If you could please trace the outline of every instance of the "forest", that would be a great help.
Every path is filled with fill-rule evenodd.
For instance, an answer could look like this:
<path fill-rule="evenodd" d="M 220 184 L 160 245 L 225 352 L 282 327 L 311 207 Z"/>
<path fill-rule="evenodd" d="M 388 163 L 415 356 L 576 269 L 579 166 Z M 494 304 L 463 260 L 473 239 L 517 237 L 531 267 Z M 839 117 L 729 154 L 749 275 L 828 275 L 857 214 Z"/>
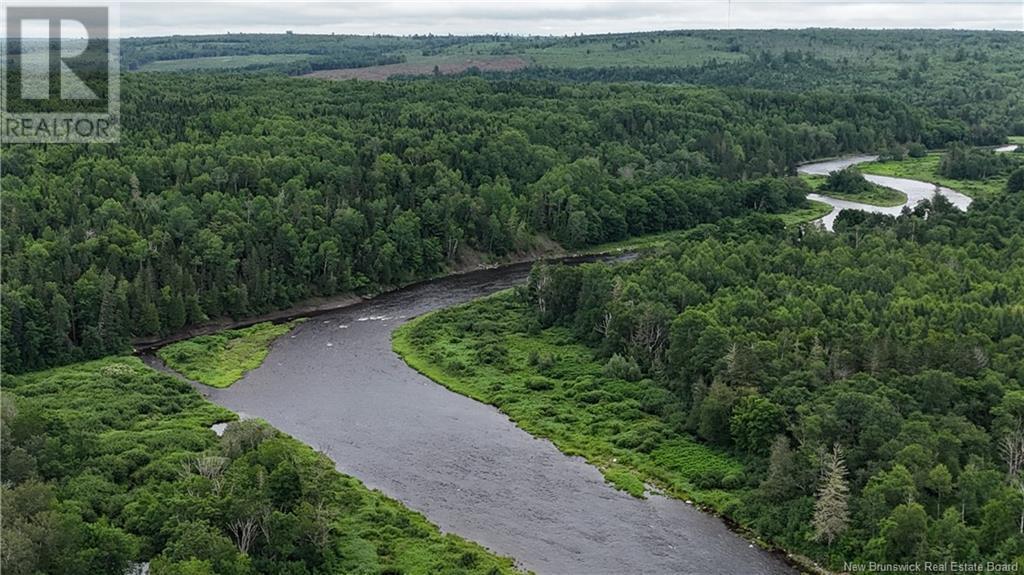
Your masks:
<path fill-rule="evenodd" d="M 415 319 L 394 332 L 394 348 L 408 364 L 454 391 L 498 407 L 526 431 L 598 466 L 609 483 L 639 498 L 656 489 L 723 516 L 753 541 L 837 571 L 848 561 L 1024 561 L 1024 153 L 996 153 L 990 148 L 1024 138 L 1024 36 L 1018 32 L 823 30 L 684 31 L 566 37 L 231 34 L 126 39 L 122 44 L 121 140 L 118 144 L 4 145 L 0 166 L 3 273 L 0 290 L 2 569 L 13 574 L 127 573 L 145 560 L 155 575 L 366 573 L 486 575 L 517 572 L 513 561 L 439 529 L 424 517 L 340 472 L 327 456 L 258 420 L 242 419 L 129 354 L 145 343 L 334 297 L 348 301 L 453 272 L 658 238 L 650 255 L 619 265 L 536 265 L 526 286 Z M 903 176 L 957 188 L 975 200 L 965 213 L 938 197 L 896 217 L 846 211 L 830 234 L 804 223 L 822 214 L 805 196 L 813 190 L 891 206 L 903 202 L 898 193 L 869 184 L 855 168 L 815 180 L 796 176 L 799 163 L 856 153 L 881 155 L 862 172 Z M 259 324 L 170 344 L 155 354 L 192 379 L 223 389 L 263 362 L 271 342 L 296 324 Z M 372 81 L 328 81 L 298 77 L 315 70 L 507 55 L 527 59 L 524 70 Z"/>
<path fill-rule="evenodd" d="M 886 97 L 821 93 L 779 94 L 753 90 L 610 85 L 567 86 L 548 82 L 481 80 L 334 83 L 263 75 L 126 75 L 123 88 L 124 140 L 118 145 L 10 146 L 3 159 L 3 221 L 6 273 L 3 280 L 3 369 L 18 372 L 127 351 L 133 337 L 167 334 L 217 317 L 246 317 L 315 297 L 347 292 L 369 293 L 457 268 L 461 262 L 527 253 L 552 240 L 569 249 L 701 224 L 747 212 L 779 213 L 804 206 L 805 184 L 785 177 L 799 161 L 945 137 L 929 116 Z"/>
<path fill-rule="evenodd" d="M 838 570 L 847 562 L 899 564 L 948 561 L 1021 563 L 1024 559 L 1024 474 L 1024 290 L 1024 196 L 1017 192 L 978 202 L 965 214 L 939 198 L 897 218 L 846 211 L 841 214 L 834 234 L 784 227 L 758 215 L 699 226 L 654 254 L 623 265 L 536 265 L 527 285 L 515 291 L 431 314 L 400 328 L 394 348 L 416 368 L 454 390 L 499 407 L 529 432 L 552 439 L 564 452 L 584 455 L 618 487 L 641 497 L 652 482 L 679 498 L 691 499 L 729 517 L 757 537 Z"/>
<path fill-rule="evenodd" d="M 166 59 L 184 71 L 212 56 L 261 54 L 283 59 L 276 62 L 245 63 L 229 60 L 215 65 L 253 71 L 298 74 L 326 68 L 353 68 L 400 62 L 440 63 L 453 58 L 521 57 L 531 63 L 524 71 L 486 74 L 493 79 L 528 78 L 567 82 L 644 82 L 714 86 L 741 86 L 796 93 L 819 90 L 886 95 L 928 110 L 941 121 L 947 139 L 965 139 L 976 144 L 997 144 L 1007 135 L 1024 135 L 1024 104 L 1019 96 L 1024 89 L 1024 38 L 1014 31 L 805 29 L 801 30 L 687 30 L 565 37 L 457 36 L 368 37 L 333 35 L 234 35 L 128 39 L 123 49 L 126 70 Z M 925 141 L 931 147 L 940 147 L 944 140 Z"/>

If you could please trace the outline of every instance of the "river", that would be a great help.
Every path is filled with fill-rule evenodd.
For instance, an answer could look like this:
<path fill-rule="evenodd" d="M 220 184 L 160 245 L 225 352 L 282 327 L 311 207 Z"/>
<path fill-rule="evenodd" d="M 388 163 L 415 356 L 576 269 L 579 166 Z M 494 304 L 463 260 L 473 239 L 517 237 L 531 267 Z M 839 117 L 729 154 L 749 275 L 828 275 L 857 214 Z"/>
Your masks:
<path fill-rule="evenodd" d="M 481 297 L 523 283 L 531 267 L 528 263 L 459 275 L 415 285 L 368 301 L 311 318 L 275 342 L 265 362 L 227 390 L 196 386 L 211 400 L 244 416 L 260 418 L 331 456 L 339 469 L 422 513 L 441 528 L 478 542 L 497 553 L 514 557 L 521 566 L 541 574 L 573 575 L 622 574 L 788 574 L 794 572 L 778 555 L 762 551 L 729 529 L 722 521 L 679 500 L 653 495 L 642 501 L 607 485 L 598 470 L 580 458 L 563 455 L 551 442 L 527 434 L 496 409 L 450 391 L 408 367 L 391 349 L 391 334 L 397 326 L 418 315 Z M 970 198 L 952 190 L 913 180 L 866 174 L 868 181 L 902 191 L 910 207 L 938 192 L 963 210 L 971 203 Z M 884 208 L 809 193 L 808 198 L 829 203 L 835 209 L 818 221 L 829 230 L 842 208 L 898 215 L 904 206 Z M 848 166 L 874 160 L 875 156 L 858 156 L 801 165 L 800 173 L 825 175 Z M 149 365 L 166 370 L 153 355 L 143 355 Z"/>
<path fill-rule="evenodd" d="M 970 197 L 948 188 L 925 182 L 903 178 L 866 174 L 864 178 L 873 183 L 903 192 L 907 197 L 907 202 L 903 205 L 891 207 L 883 207 L 843 200 L 815 193 L 808 194 L 808 199 L 826 203 L 834 207 L 830 213 L 816 221 L 828 230 L 832 230 L 839 212 L 845 209 L 853 209 L 897 216 L 906 207 L 912 208 L 921 201 L 932 198 L 936 193 L 943 195 L 956 207 L 965 211 L 972 201 Z M 800 166 L 797 172 L 812 175 L 825 175 L 854 165 L 877 160 L 877 156 L 862 155 L 811 163 Z"/>
<path fill-rule="evenodd" d="M 309 319 L 275 342 L 265 362 L 228 389 L 199 388 L 209 399 L 242 415 L 259 417 L 332 457 L 338 468 L 420 512 L 443 529 L 473 540 L 539 574 L 724 574 L 788 574 L 794 571 L 778 556 L 755 547 L 735 533 L 720 520 L 678 500 L 655 495 L 639 500 L 606 484 L 598 470 L 580 458 L 563 455 L 550 441 L 530 436 L 496 409 L 447 390 L 410 368 L 391 350 L 391 332 L 411 317 L 487 295 L 524 282 L 531 265 L 525 264 L 445 278 L 406 288 L 354 306 Z M 143 358 L 156 367 L 159 361 L 150 356 Z"/>

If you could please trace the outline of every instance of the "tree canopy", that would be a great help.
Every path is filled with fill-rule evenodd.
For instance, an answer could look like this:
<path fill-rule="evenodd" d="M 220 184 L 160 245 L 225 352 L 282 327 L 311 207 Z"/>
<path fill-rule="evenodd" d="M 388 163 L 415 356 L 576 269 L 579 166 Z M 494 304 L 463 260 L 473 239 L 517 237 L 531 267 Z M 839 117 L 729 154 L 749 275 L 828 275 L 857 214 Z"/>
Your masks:
<path fill-rule="evenodd" d="M 909 562 L 942 559 L 1020 562 L 1024 556 L 1020 526 L 1024 511 L 1016 479 L 1023 460 L 1024 398 L 1024 198 L 1018 194 L 978 201 L 964 214 L 938 198 L 898 217 L 843 211 L 832 235 L 809 229 L 772 229 L 749 219 L 737 225 L 703 226 L 654 256 L 618 266 L 536 267 L 521 297 L 541 326 L 562 326 L 613 364 L 632 364 L 640 372 L 628 379 L 658 382 L 666 392 L 651 412 L 664 414 L 661 442 L 691 435 L 745 459 L 749 475 L 744 487 L 719 482 L 737 494 L 736 503 L 722 508 L 736 520 L 784 546 L 841 565 L 843 561 Z"/>
<path fill-rule="evenodd" d="M 250 75 L 131 75 L 125 77 L 123 93 L 124 140 L 118 145 L 10 146 L 2 162 L 5 259 L 3 331 L 4 370 L 17 372 L 125 351 L 132 337 L 163 335 L 216 317 L 245 317 L 289 306 L 307 298 L 347 292 L 368 292 L 430 276 L 469 260 L 526 252 L 549 238 L 571 248 L 696 225 L 747 212 L 779 213 L 802 204 L 807 188 L 798 180 L 782 179 L 800 161 L 925 138 L 923 114 L 885 97 L 617 85 L 566 86 L 547 82 L 462 80 L 379 83 L 336 83 Z"/>

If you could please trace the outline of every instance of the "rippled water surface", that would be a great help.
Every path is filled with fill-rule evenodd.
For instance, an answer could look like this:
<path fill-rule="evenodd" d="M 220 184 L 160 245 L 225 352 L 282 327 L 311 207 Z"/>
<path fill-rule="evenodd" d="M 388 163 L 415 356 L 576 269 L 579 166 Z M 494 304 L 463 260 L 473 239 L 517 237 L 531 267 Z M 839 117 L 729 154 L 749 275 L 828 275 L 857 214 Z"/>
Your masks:
<path fill-rule="evenodd" d="M 447 390 L 406 366 L 391 350 L 390 337 L 394 328 L 413 316 L 489 294 L 524 281 L 530 266 L 522 265 L 439 280 L 380 297 L 371 302 L 308 320 L 276 343 L 263 365 L 226 390 L 202 388 L 210 399 L 237 412 L 261 418 L 330 455 L 341 469 L 426 515 L 433 523 L 516 559 L 522 566 L 543 574 L 778 574 L 794 572 L 777 557 L 752 546 L 718 520 L 680 501 L 657 496 L 641 501 L 607 485 L 598 470 L 579 458 L 564 456 L 549 441 L 529 436 L 496 409 Z"/>

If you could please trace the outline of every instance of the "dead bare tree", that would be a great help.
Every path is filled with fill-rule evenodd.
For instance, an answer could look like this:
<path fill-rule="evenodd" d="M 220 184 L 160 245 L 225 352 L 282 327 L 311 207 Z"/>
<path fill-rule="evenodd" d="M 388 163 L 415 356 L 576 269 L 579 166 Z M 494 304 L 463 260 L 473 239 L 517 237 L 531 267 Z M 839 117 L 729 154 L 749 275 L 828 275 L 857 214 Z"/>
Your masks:
<path fill-rule="evenodd" d="M 609 334 L 613 317 L 610 311 L 605 311 L 601 319 L 600 319 L 595 327 L 595 331 L 605 336 Z"/>
<path fill-rule="evenodd" d="M 547 266 L 542 265 L 537 269 L 536 280 L 533 284 L 533 290 L 536 296 L 536 302 L 539 310 L 542 315 L 546 313 L 546 308 L 547 288 L 550 281 L 550 275 Z"/>
<path fill-rule="evenodd" d="M 978 370 L 982 370 L 986 369 L 989 365 L 989 359 L 984 349 L 979 346 L 975 346 L 973 349 L 973 354 L 975 363 Z"/>
<path fill-rule="evenodd" d="M 455 256 L 458 251 L 459 242 L 459 238 L 453 235 L 449 235 L 446 239 L 445 243 L 446 247 L 446 260 L 452 260 Z"/>
<path fill-rule="evenodd" d="M 833 351 L 829 356 L 828 366 L 832 381 L 837 381 L 845 379 L 853 375 L 854 371 L 852 367 L 837 353 Z"/>
<path fill-rule="evenodd" d="M 644 313 L 633 329 L 630 338 L 630 346 L 643 354 L 653 362 L 658 361 L 667 341 L 665 325 L 659 318 L 649 313 Z"/>
<path fill-rule="evenodd" d="M 217 456 L 197 456 L 183 460 L 181 473 L 182 477 L 186 477 L 196 474 L 210 481 L 212 490 L 215 494 L 220 495 L 224 484 L 224 479 L 223 475 L 230 462 L 229 458 Z M 190 495 L 195 496 L 196 495 L 190 487 L 188 491 Z"/>
<path fill-rule="evenodd" d="M 311 523 L 310 528 L 306 535 L 307 539 L 319 550 L 325 549 L 329 543 L 331 535 L 334 530 L 334 525 L 337 518 L 337 513 L 321 500 L 309 507 L 309 516 Z"/>
<path fill-rule="evenodd" d="M 260 522 L 258 518 L 254 516 L 246 516 L 248 517 L 239 518 L 231 522 L 228 526 L 229 531 L 236 546 L 242 554 L 247 555 L 256 537 L 261 532 Z"/>
<path fill-rule="evenodd" d="M 197 473 L 210 481 L 213 487 L 213 491 L 218 495 L 221 491 L 224 481 L 223 474 L 231 462 L 228 458 L 216 456 L 207 456 L 198 458 L 193 461 L 193 465 Z"/>
<path fill-rule="evenodd" d="M 832 544 L 849 526 L 849 511 L 848 507 L 849 489 L 846 477 L 847 473 L 842 450 L 837 443 L 831 452 L 826 456 L 823 469 L 823 476 L 818 489 L 812 522 L 815 540 L 825 542 L 830 549 Z"/>
<path fill-rule="evenodd" d="M 1018 421 L 1015 429 L 1006 434 L 1000 443 L 1000 447 L 1007 467 L 1007 482 L 1021 494 L 1022 502 L 1019 519 L 1019 533 L 1024 534 L 1024 474 L 1021 473 L 1024 469 L 1024 422 Z"/>
<path fill-rule="evenodd" d="M 1012 479 L 1020 476 L 1022 468 L 1024 470 L 1024 426 L 1019 424 L 1016 429 L 1006 434 L 1001 441 L 1000 445 L 1008 471 L 1008 478 Z"/>

